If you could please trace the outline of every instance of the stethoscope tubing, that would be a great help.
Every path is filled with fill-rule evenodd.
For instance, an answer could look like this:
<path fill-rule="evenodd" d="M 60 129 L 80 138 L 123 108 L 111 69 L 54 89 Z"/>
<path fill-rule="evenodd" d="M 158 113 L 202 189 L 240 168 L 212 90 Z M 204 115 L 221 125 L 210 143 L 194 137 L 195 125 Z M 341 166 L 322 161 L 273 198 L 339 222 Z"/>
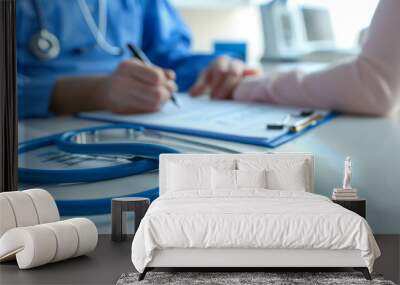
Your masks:
<path fill-rule="evenodd" d="M 58 57 L 60 52 L 60 41 L 56 35 L 49 31 L 45 16 L 40 6 L 39 0 L 31 0 L 34 12 L 36 16 L 39 26 L 39 32 L 35 33 L 31 38 L 30 44 L 32 53 L 40 60 L 49 60 Z M 106 0 L 99 0 L 99 25 L 96 24 L 88 6 L 85 0 L 77 0 L 79 7 L 84 19 L 90 30 L 96 42 L 97 45 L 105 52 L 111 55 L 118 56 L 122 55 L 125 50 L 121 47 L 112 45 L 107 41 L 105 37 L 107 22 L 107 5 Z M 51 46 L 49 50 L 42 50 L 37 42 L 40 40 L 45 40 Z M 79 48 L 74 50 L 79 53 L 83 53 L 87 48 Z"/>
<path fill-rule="evenodd" d="M 63 150 L 67 152 L 91 154 L 109 154 L 114 151 L 120 154 L 135 154 L 139 153 L 153 158 L 143 158 L 132 162 L 109 167 L 68 170 L 37 169 L 19 168 L 19 181 L 42 184 L 64 183 L 95 182 L 101 180 L 123 177 L 142 173 L 158 169 L 158 155 L 165 152 L 172 153 L 178 153 L 178 151 L 169 147 L 160 145 L 139 143 L 125 143 L 119 146 L 115 143 L 111 144 L 92 144 L 82 145 L 74 144 L 71 140 L 73 137 L 81 132 L 86 132 L 117 128 L 127 128 L 143 132 L 143 128 L 133 126 L 124 124 L 116 124 L 104 126 L 85 128 L 68 132 L 55 134 L 45 137 L 35 139 L 25 142 L 20 143 L 18 147 L 18 153 L 20 154 L 43 147 L 50 146 L 55 144 Z M 111 201 L 113 198 L 128 197 L 142 197 L 149 198 L 151 202 L 159 196 L 159 188 L 153 188 L 148 190 L 116 197 L 109 197 L 92 199 L 56 200 L 57 205 L 61 216 L 88 216 L 95 215 L 110 214 L 111 210 Z M 108 152 L 104 150 L 108 148 Z"/>
<path fill-rule="evenodd" d="M 20 167 L 18 171 L 20 181 L 23 182 L 43 184 L 68 183 L 86 183 L 95 182 L 103 180 L 119 178 L 143 173 L 158 169 L 158 156 L 162 153 L 178 153 L 178 151 L 170 147 L 155 144 L 135 143 L 112 143 L 78 144 L 71 141 L 72 138 L 82 132 L 86 132 L 111 129 L 116 128 L 127 128 L 142 132 L 143 128 L 128 126 L 123 124 L 85 128 L 73 131 L 51 135 L 46 137 L 35 139 L 19 144 L 18 149 L 19 154 L 55 144 L 60 149 L 68 153 L 81 154 L 92 154 L 96 155 L 107 154 L 122 154 L 137 155 L 144 158 L 137 159 L 131 162 L 117 165 L 98 168 L 72 169 L 65 170 L 43 169 L 33 169 Z"/>
<path fill-rule="evenodd" d="M 23 182 L 43 184 L 52 184 L 75 183 L 88 183 L 97 182 L 101 180 L 107 180 L 125 177 L 155 170 L 158 168 L 158 161 L 147 159 L 143 159 L 135 162 L 113 166 L 98 168 L 94 168 L 70 170 L 31 169 L 25 168 L 19 168 L 18 172 L 20 181 Z"/>
<path fill-rule="evenodd" d="M 152 157 L 153 159 L 157 156 L 162 153 L 178 153 L 178 151 L 173 148 L 161 145 L 145 143 L 106 143 L 84 144 L 77 144 L 71 141 L 74 136 L 78 135 L 79 131 L 73 131 L 65 133 L 59 137 L 56 143 L 58 148 L 66 152 L 72 153 L 85 154 L 99 154 L 97 155 L 106 154 L 134 154 L 143 157 Z"/>
<path fill-rule="evenodd" d="M 46 29 L 47 31 L 47 24 L 46 19 L 42 10 L 41 9 L 40 5 L 39 0 L 33 0 L 31 1 L 34 11 L 34 12 L 37 18 L 39 25 L 39 26 L 41 30 Z"/>
<path fill-rule="evenodd" d="M 114 197 L 110 197 L 94 199 L 70 200 L 56 200 L 57 205 L 61 216 L 87 216 L 96 215 L 111 214 L 111 202 L 113 198 L 130 197 L 142 197 L 149 198 L 151 202 L 156 199 L 159 195 L 159 188 L 153 188 L 148 190 L 137 193 L 130 194 L 122 196 Z"/>

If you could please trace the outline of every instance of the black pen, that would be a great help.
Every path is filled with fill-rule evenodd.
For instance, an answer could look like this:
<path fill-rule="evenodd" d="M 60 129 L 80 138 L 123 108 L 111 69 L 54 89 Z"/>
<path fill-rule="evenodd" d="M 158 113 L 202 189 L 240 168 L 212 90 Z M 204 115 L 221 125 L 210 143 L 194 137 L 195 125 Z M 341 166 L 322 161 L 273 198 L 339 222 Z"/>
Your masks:
<path fill-rule="evenodd" d="M 133 57 L 135 57 L 147 65 L 152 65 L 151 61 L 148 58 L 142 50 L 134 45 L 130 43 L 128 43 L 127 46 Z M 178 107 L 180 107 L 175 96 L 175 94 L 171 94 L 171 99 L 174 104 Z"/>

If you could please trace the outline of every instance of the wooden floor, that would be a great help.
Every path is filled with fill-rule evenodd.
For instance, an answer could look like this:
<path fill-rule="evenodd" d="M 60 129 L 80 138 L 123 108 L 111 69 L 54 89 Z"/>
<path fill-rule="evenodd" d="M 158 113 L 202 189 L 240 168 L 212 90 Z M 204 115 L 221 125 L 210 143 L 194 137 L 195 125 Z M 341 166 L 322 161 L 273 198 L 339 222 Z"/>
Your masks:
<path fill-rule="evenodd" d="M 99 235 L 99 243 L 95 251 L 89 255 L 44 266 L 28 270 L 19 270 L 15 262 L 4 263 L 0 265 L 0 285 L 19 284 L 115 284 L 121 274 L 125 272 L 133 272 L 134 268 L 131 262 L 130 255 L 131 240 L 120 243 L 115 243 L 110 240 L 110 236 L 106 235 Z M 396 283 L 400 283 L 400 235 L 376 235 L 376 239 L 382 252 L 382 256 L 376 261 L 375 265 L 374 272 L 384 274 L 385 278 L 393 281 Z"/>

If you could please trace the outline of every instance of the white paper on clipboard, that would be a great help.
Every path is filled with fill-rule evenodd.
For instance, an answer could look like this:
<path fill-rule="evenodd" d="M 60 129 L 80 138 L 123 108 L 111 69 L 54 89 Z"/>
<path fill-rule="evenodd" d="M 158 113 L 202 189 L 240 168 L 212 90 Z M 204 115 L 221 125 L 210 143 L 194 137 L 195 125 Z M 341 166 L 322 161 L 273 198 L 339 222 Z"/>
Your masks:
<path fill-rule="evenodd" d="M 270 130 L 266 128 L 267 124 L 274 123 L 281 123 L 286 118 L 288 114 L 296 114 L 303 109 L 297 108 L 284 107 L 259 103 L 248 103 L 235 101 L 221 100 L 210 100 L 208 96 L 204 96 L 193 98 L 186 94 L 180 94 L 177 96 L 180 107 L 175 106 L 172 102 L 168 102 L 163 106 L 161 112 L 153 113 L 130 115 L 119 115 L 106 112 L 91 112 L 81 113 L 81 116 L 88 119 L 102 120 L 110 122 L 121 122 L 175 128 L 187 129 L 193 131 L 206 131 L 235 136 L 257 138 L 267 140 L 272 140 L 286 133 L 288 129 L 276 130 Z M 319 112 L 328 113 L 323 111 L 317 111 Z"/>

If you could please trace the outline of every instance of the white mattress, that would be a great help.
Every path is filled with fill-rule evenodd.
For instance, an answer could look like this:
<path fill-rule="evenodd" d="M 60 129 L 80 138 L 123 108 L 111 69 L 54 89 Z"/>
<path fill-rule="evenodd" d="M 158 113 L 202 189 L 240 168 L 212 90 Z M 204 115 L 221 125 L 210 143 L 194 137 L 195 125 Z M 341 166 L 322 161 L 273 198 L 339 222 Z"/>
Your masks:
<path fill-rule="evenodd" d="M 211 248 L 280 249 L 322 249 L 345 250 L 359 250 L 366 266 L 372 271 L 374 260 L 381 254 L 375 241 L 370 228 L 365 220 L 358 215 L 335 204 L 325 197 L 307 192 L 278 191 L 250 189 L 233 195 L 217 197 L 198 196 L 196 191 L 185 191 L 185 196 L 174 196 L 174 192 L 165 194 L 153 202 L 141 223 L 132 244 L 132 260 L 135 267 L 140 273 L 153 260 L 155 250 L 175 248 L 191 248 L 206 249 Z"/>

